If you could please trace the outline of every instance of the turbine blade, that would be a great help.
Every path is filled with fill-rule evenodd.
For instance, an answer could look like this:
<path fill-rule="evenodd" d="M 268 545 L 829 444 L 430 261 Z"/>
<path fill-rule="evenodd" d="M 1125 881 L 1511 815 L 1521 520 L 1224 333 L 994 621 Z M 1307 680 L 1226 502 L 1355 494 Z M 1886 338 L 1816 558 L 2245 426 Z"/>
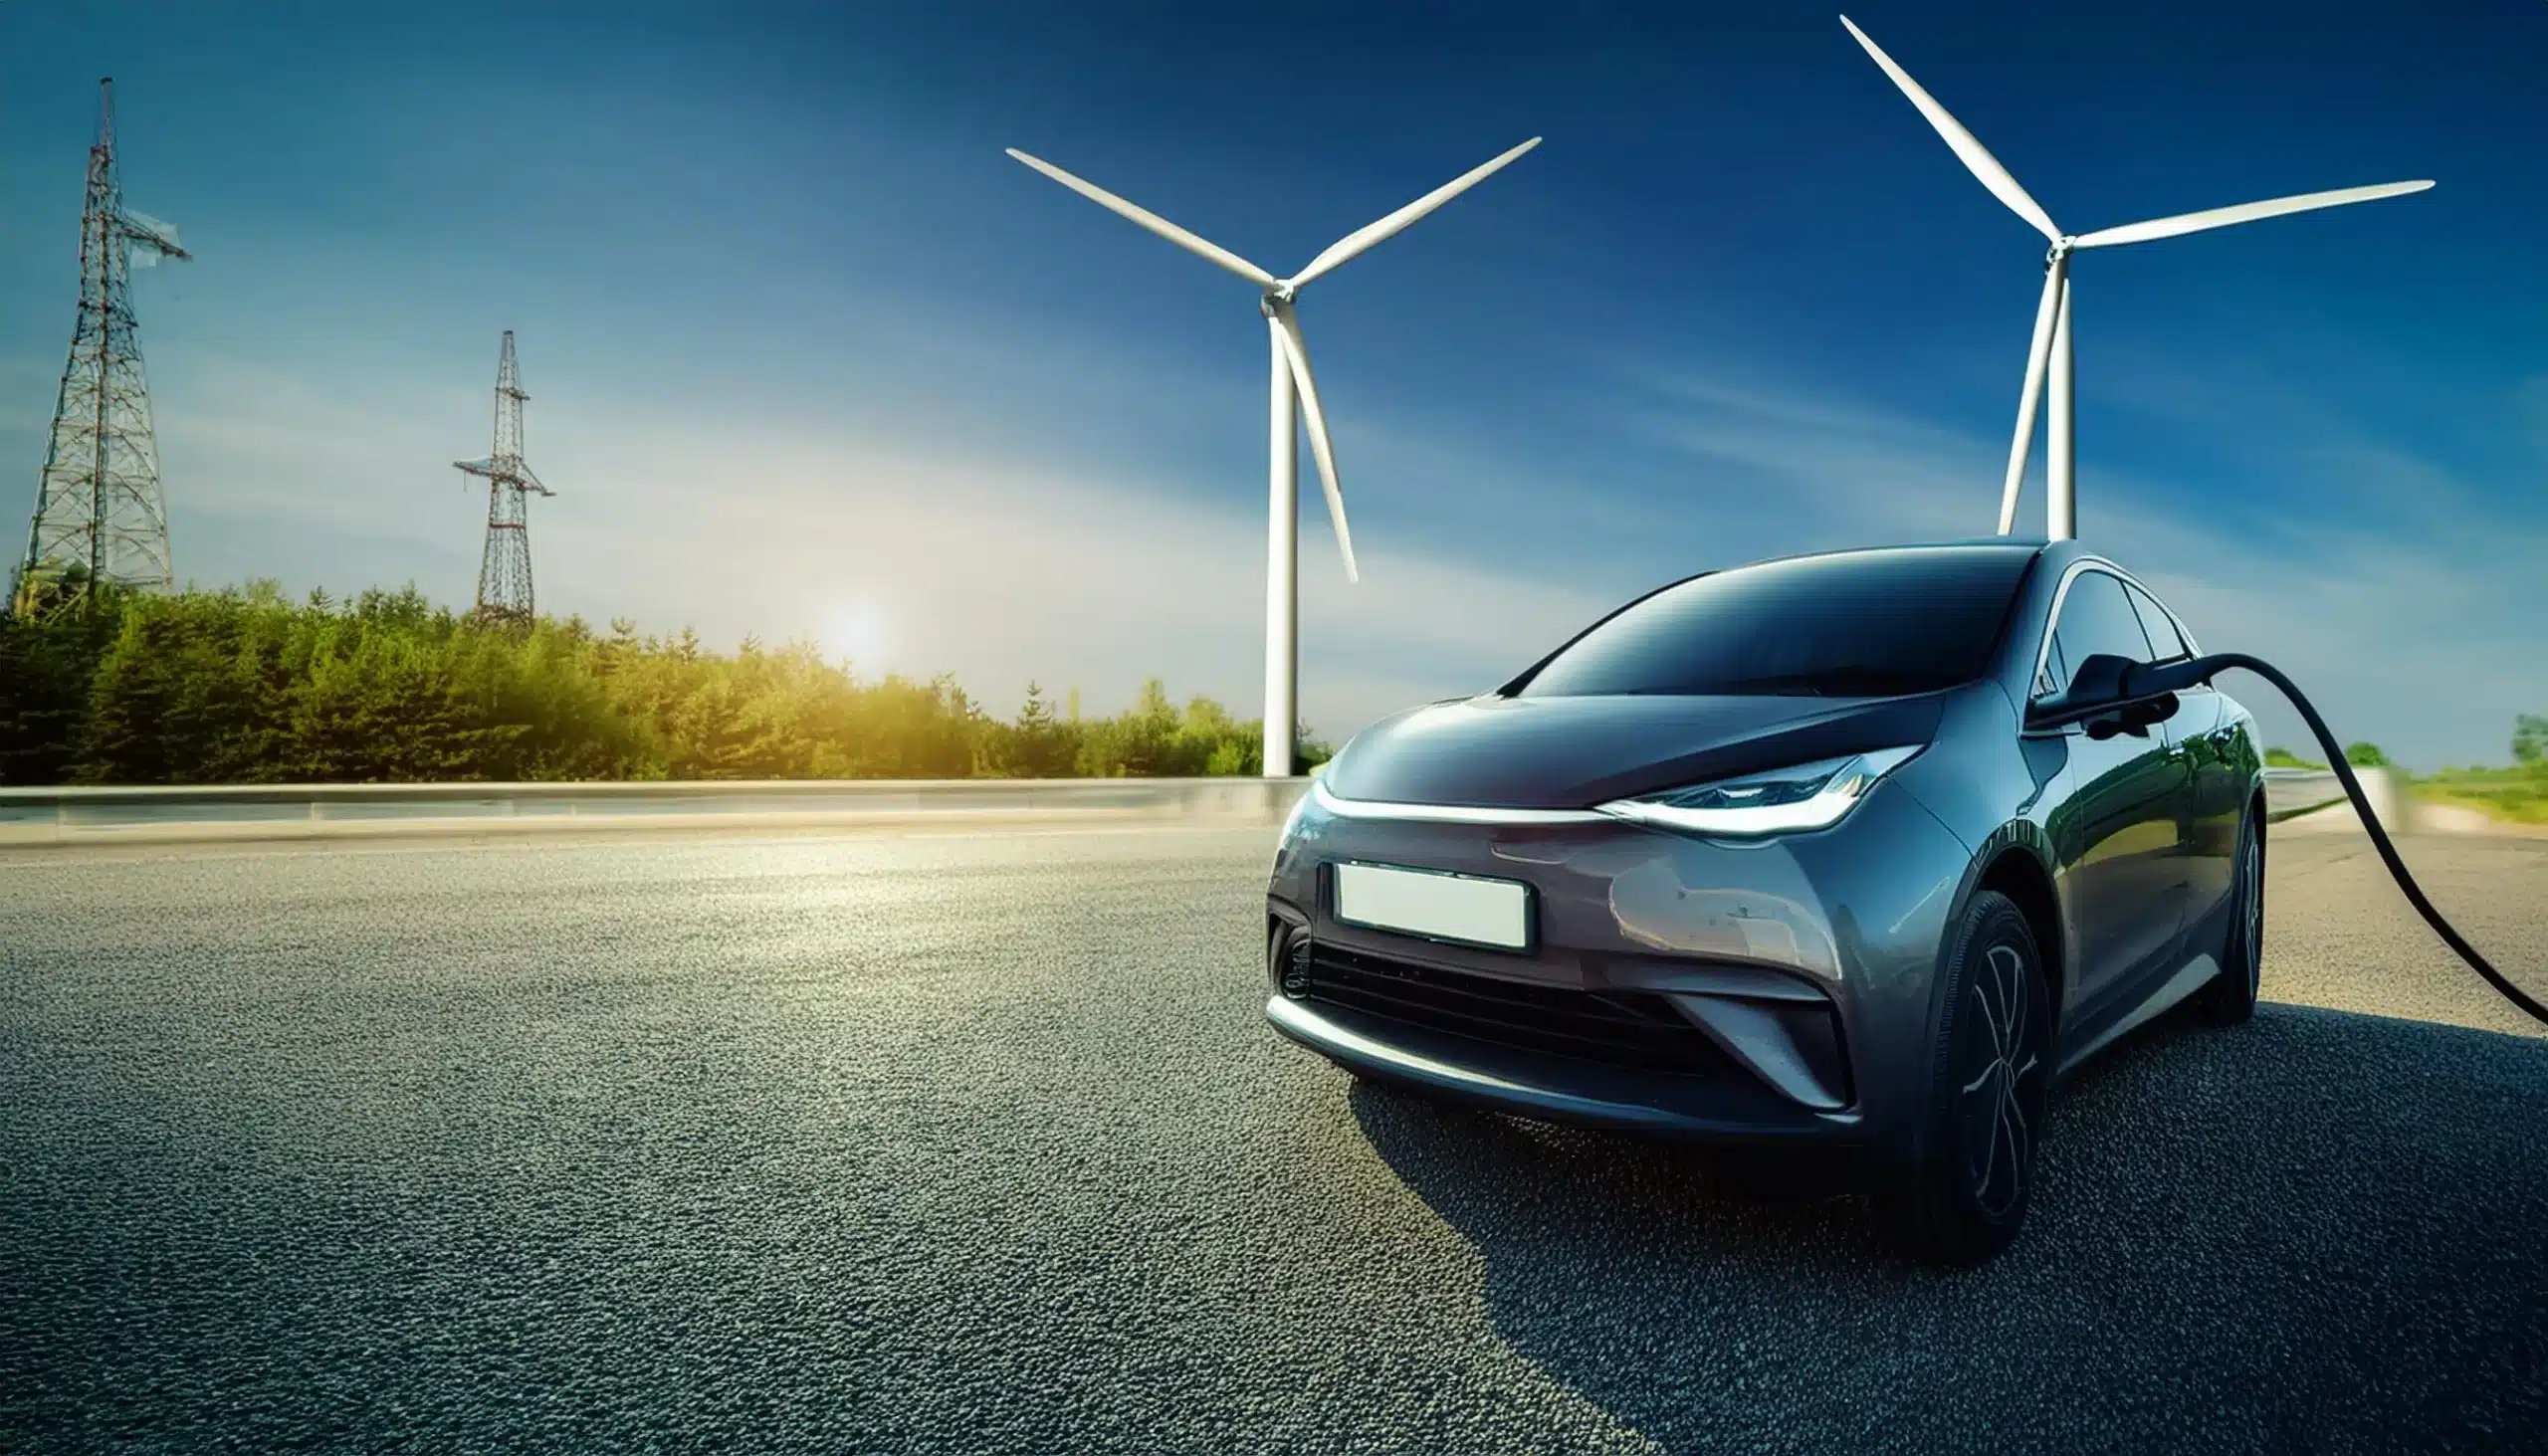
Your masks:
<path fill-rule="evenodd" d="M 1244 259 L 1133 203 L 1049 163 L 1014 148 L 1006 148 L 1007 154 L 1054 180 L 1152 232 L 1250 281 L 1271 289 L 1278 282 L 1269 273 Z"/>
<path fill-rule="evenodd" d="M 2057 303 L 2067 269 L 2057 265 L 2047 269 L 2045 283 L 2032 335 L 1999 520 L 1999 534 L 2008 535 L 2013 529 L 2024 471 L 2034 431 L 2053 336 Z"/>
<path fill-rule="evenodd" d="M 2057 242 L 2061 234 L 2046 213 L 1978 139 L 1843 14 L 1841 23 L 1930 122 L 1945 141 L 1993 194 L 2050 241 Z"/>
<path fill-rule="evenodd" d="M 1533 137 L 1392 213 L 1357 231 L 1327 248 L 1288 282 L 1297 289 L 1389 238 L 1538 145 L 1543 138 Z"/>
<path fill-rule="evenodd" d="M 1360 581 L 1329 433 L 1307 353 L 1305 338 L 1290 308 L 1278 308 L 1269 313 L 1269 325 L 1288 358 L 1334 528 L 1349 581 Z"/>
<path fill-rule="evenodd" d="M 2077 238 L 2073 247 L 2086 248 L 2125 245 L 2239 224 L 2285 214 L 2387 198 L 2431 189 L 2433 180 L 2416 180 L 2302 194 L 2174 216 L 2101 230 Z"/>

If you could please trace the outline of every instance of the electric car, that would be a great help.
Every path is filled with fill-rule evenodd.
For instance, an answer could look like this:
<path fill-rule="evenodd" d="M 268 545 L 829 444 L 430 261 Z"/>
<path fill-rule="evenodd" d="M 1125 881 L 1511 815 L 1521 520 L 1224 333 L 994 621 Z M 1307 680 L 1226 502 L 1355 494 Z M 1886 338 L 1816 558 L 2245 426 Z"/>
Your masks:
<path fill-rule="evenodd" d="M 1997 538 L 1787 557 L 1689 577 L 1618 608 L 1495 691 L 1404 711 L 1357 734 L 1315 778 L 1284 827 L 1268 891 L 1266 1013 L 1274 1029 L 1361 1076 L 1519 1116 L 1745 1148 L 1836 1155 L 1863 1174 L 1892 1232 L 1917 1258 L 1971 1265 L 2004 1249 L 2024 1220 L 2050 1084 L 2134 1028 L 2189 997 L 2223 1023 L 2250 1015 L 2260 961 L 2265 831 L 2262 766 L 2249 712 L 2213 687 L 2131 699 L 2120 690 L 2126 664 L 2174 662 L 2198 651 L 2184 623 L 2129 571 L 2073 542 Z"/>

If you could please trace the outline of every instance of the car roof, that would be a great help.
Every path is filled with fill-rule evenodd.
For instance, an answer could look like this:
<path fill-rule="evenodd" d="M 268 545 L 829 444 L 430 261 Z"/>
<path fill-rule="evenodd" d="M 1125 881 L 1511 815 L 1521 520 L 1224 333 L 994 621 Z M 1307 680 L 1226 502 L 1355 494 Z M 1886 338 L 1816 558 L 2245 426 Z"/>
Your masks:
<path fill-rule="evenodd" d="M 2043 552 L 2052 543 L 2040 538 L 1996 535 L 1839 548 L 1752 559 L 1697 573 L 1703 576 L 1753 566 L 1774 564 L 1779 562 L 1856 556 L 1868 556 L 1910 551 L 1949 549 L 2030 554 Z"/>

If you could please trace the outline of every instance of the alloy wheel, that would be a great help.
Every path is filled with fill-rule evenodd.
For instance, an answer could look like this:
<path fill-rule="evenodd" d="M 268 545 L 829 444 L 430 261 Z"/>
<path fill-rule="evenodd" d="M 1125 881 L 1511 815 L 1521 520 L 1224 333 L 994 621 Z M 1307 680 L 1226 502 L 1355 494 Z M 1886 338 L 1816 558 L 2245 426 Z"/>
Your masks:
<path fill-rule="evenodd" d="M 1965 1040 L 1962 1120 L 1966 1134 L 1966 1166 L 1977 1203 L 1992 1218 L 2003 1216 L 2020 1200 L 2027 1174 L 2033 1133 L 2025 1113 L 2041 1063 L 2032 1039 L 2034 980 L 2015 945 L 1991 945 L 1967 990 L 1972 1002 Z"/>
<path fill-rule="evenodd" d="M 2241 948 L 2252 999 L 2260 985 L 2261 943 L 2263 909 L 2260 855 L 2251 829 L 2243 844 L 2238 871 L 2238 885 Z"/>

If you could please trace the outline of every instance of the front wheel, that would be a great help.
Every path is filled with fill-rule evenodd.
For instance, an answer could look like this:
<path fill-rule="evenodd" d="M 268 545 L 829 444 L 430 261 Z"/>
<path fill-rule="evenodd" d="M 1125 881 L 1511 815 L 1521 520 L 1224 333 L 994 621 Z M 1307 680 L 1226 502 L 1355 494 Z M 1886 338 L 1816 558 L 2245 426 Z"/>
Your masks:
<path fill-rule="evenodd" d="M 2252 813 L 2241 824 L 2233 865 L 2230 912 L 2218 975 L 2195 996 L 2200 1013 L 2215 1024 L 2233 1025 L 2251 1018 L 2260 985 L 2264 893 L 2261 836 Z"/>
<path fill-rule="evenodd" d="M 2049 1082 L 2050 1011 L 2041 958 L 2027 920 L 2008 897 L 1988 891 L 1976 894 L 1957 928 L 1944 963 L 1944 1002 L 1935 1031 L 1925 1106 L 1906 1158 L 1888 1182 L 1884 1202 L 1889 1232 L 1906 1253 L 1924 1262 L 1971 1267 L 2003 1252 L 2020 1230 L 2027 1205 Z"/>

